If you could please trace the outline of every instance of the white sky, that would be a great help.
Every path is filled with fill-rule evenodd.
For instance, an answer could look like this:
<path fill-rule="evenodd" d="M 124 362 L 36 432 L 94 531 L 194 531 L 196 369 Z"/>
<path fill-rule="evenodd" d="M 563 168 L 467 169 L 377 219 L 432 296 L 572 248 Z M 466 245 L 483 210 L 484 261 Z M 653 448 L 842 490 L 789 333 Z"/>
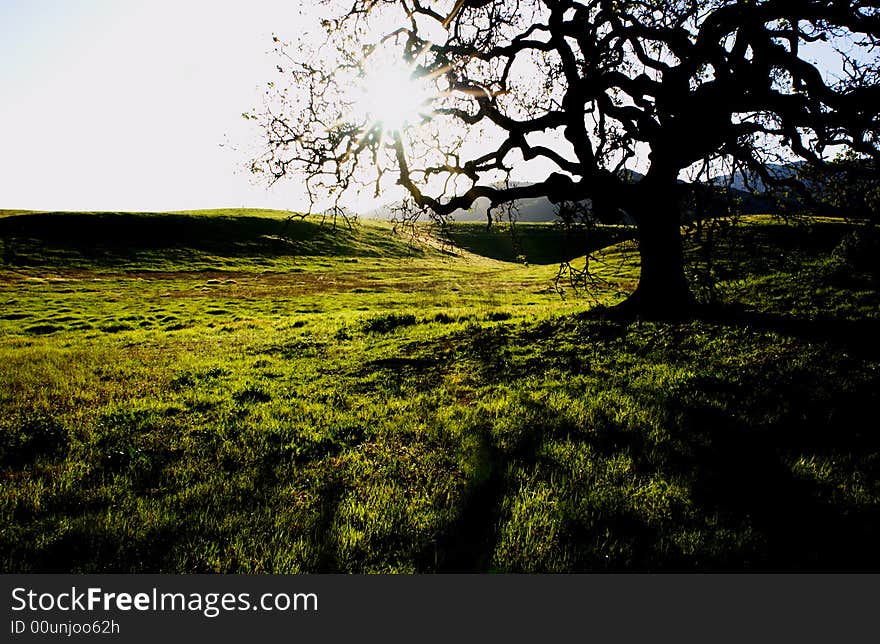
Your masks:
<path fill-rule="evenodd" d="M 239 206 L 302 209 L 307 203 L 292 180 L 269 191 L 253 179 L 245 166 L 259 133 L 240 114 L 260 105 L 260 92 L 275 70 L 271 33 L 292 36 L 314 23 L 314 3 L 285 0 L 212 1 L 200 0 L 116 0 L 0 0 L 0 208 L 87 210 L 161 210 Z"/>

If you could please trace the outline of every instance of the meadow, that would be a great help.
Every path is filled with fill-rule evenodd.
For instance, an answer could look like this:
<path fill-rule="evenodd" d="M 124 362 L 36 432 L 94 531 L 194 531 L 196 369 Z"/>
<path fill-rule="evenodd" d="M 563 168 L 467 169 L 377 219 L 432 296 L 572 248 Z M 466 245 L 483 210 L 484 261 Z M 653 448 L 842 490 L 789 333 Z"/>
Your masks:
<path fill-rule="evenodd" d="M 455 223 L 445 239 L 393 230 L 389 223 L 363 221 L 354 228 L 274 211 L 224 210 L 169 213 L 40 213 L 0 210 L 0 570 L 4 572 L 509 572 L 880 569 L 880 440 L 875 419 L 880 389 L 880 317 L 876 231 L 865 225 L 832 219 L 747 218 L 718 232 L 711 267 L 711 299 L 693 319 L 675 322 L 622 321 L 606 311 L 635 287 L 638 268 L 628 230 L 610 227 L 593 231 L 591 266 L 599 279 L 588 290 L 553 281 L 562 260 L 583 267 L 584 251 L 551 225 L 518 224 L 513 232 Z M 704 240 L 693 233 L 687 251 L 698 261 Z"/>

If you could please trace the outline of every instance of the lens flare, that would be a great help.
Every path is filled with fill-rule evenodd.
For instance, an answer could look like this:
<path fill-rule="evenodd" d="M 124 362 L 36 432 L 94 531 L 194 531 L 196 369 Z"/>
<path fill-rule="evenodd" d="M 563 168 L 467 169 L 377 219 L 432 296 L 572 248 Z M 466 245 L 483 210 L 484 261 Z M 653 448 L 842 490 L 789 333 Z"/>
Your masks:
<path fill-rule="evenodd" d="M 361 111 L 364 117 L 385 131 L 392 132 L 399 132 L 410 126 L 420 123 L 429 114 L 432 95 L 432 88 L 429 80 L 422 78 L 414 78 L 411 69 L 401 62 L 375 62 L 360 81 L 360 86 L 355 97 L 356 108 Z"/>

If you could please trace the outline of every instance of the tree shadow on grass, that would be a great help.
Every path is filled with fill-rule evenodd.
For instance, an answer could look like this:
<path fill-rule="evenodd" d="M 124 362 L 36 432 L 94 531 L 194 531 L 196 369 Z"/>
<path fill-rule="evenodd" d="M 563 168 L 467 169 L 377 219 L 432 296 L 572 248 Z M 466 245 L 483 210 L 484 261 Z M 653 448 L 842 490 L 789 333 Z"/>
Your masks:
<path fill-rule="evenodd" d="M 23 572 L 54 573 L 136 573 L 176 570 L 170 559 L 173 552 L 186 537 L 179 526 L 167 525 L 134 534 L 121 534 L 117 527 L 100 527 L 96 525 L 98 518 L 83 517 L 73 521 L 69 528 L 48 543 L 38 546 L 34 544 L 20 544 L 8 555 L 17 562 L 16 570 Z"/>
<path fill-rule="evenodd" d="M 477 453 L 476 473 L 469 482 L 460 502 L 457 517 L 444 531 L 436 542 L 422 554 L 422 564 L 425 568 L 445 573 L 463 573 L 485 571 L 491 568 L 495 544 L 497 539 L 496 528 L 502 501 L 506 493 L 505 476 L 505 461 L 500 452 L 488 440 L 483 440 Z"/>
<path fill-rule="evenodd" d="M 697 319 L 709 322 L 750 329 L 757 332 L 769 332 L 791 337 L 808 342 L 823 342 L 842 349 L 851 349 L 866 357 L 880 357 L 880 344 L 877 340 L 880 333 L 880 317 L 867 317 L 855 318 L 830 315 L 811 317 L 792 314 L 773 313 L 752 310 L 739 306 L 728 305 L 699 307 Z"/>
<path fill-rule="evenodd" d="M 337 527 L 347 520 L 340 506 L 346 495 L 364 484 L 363 471 L 394 487 L 395 500 L 405 504 L 408 488 L 395 469 L 393 444 L 381 456 L 329 462 L 314 470 L 315 502 L 288 520 L 309 543 L 310 557 L 297 562 L 305 569 L 323 572 L 410 564 L 419 571 L 754 570 L 880 570 L 880 507 L 877 480 L 880 469 L 880 435 L 870 422 L 879 401 L 878 375 L 855 349 L 873 335 L 866 322 L 857 341 L 848 320 L 783 328 L 775 316 L 707 320 L 714 338 L 744 327 L 755 331 L 742 348 L 734 343 L 694 361 L 689 326 L 646 327 L 640 331 L 618 323 L 572 319 L 561 323 L 564 328 L 525 329 L 526 339 L 511 329 L 487 330 L 449 359 L 480 362 L 474 404 L 506 387 L 507 395 L 518 397 L 509 417 L 503 415 L 462 431 L 477 433 L 465 480 L 433 542 L 429 528 L 405 523 L 380 531 L 342 561 Z M 269 454 L 252 473 L 257 478 L 216 499 L 208 491 L 179 512 L 180 527 L 169 522 L 128 532 L 123 521 L 102 529 L 86 521 L 101 508 L 79 509 L 71 527 L 38 546 L 19 541 L 14 552 L 4 548 L 4 560 L 20 562 L 20 571 L 173 571 L 191 561 L 190 572 L 206 565 L 187 549 L 221 544 L 220 561 L 231 570 L 239 564 L 221 549 L 231 530 L 248 528 L 245 546 L 258 548 L 272 526 L 278 488 L 289 482 L 281 473 L 291 467 L 287 439 L 268 444 Z M 815 365 L 750 359 L 766 330 L 824 346 Z M 117 455 L 104 466 L 129 473 L 136 494 L 155 486 L 157 471 L 140 466 L 156 456 L 139 443 L 127 449 L 128 431 L 101 452 Z M 401 374 L 408 384 L 442 377 L 446 370 L 425 351 L 415 356 L 382 358 L 363 367 L 383 378 Z M 324 445 L 306 460 L 314 464 L 363 444 L 359 434 Z M 603 352 L 632 366 L 632 372 L 592 375 L 594 363 Z M 657 381 L 637 376 L 682 353 L 675 379 Z M 181 519 L 205 510 L 230 512 L 233 528 Z M 551 404 L 553 395 L 566 395 L 587 408 L 579 417 Z M 595 389 L 571 392 L 565 376 L 592 377 Z M 543 383 L 550 395 L 539 395 L 520 378 L 552 373 Z M 645 353 L 654 333 L 670 344 L 663 352 Z M 426 447 L 422 459 L 456 446 L 434 441 Z M 540 341 L 548 344 L 536 353 L 517 354 L 519 347 Z M 427 463 L 419 460 L 405 474 L 422 474 Z M 834 351 L 850 348 L 858 359 L 842 359 Z M 419 494 L 433 479 L 413 478 Z M 354 527 L 372 529 L 370 516 Z M 849 372 L 852 365 L 863 367 L 861 375 Z M 415 432 L 408 440 L 428 441 Z"/>
<path fill-rule="evenodd" d="M 748 568 L 787 570 L 880 570 L 880 560 L 875 545 L 880 534 L 880 509 L 876 504 L 865 506 L 852 505 L 843 498 L 837 498 L 816 481 L 795 475 L 790 463 L 798 454 L 847 453 L 859 448 L 862 441 L 841 434 L 839 425 L 813 429 L 790 417 L 780 420 L 774 427 L 757 429 L 712 408 L 690 407 L 683 410 L 677 443 L 682 446 L 678 451 L 661 455 L 665 466 L 674 469 L 690 480 L 694 501 L 708 512 L 715 512 L 729 522 L 747 522 L 761 537 L 763 545 L 755 560 L 745 563 Z M 815 450 L 817 441 L 824 444 L 824 450 Z"/>
<path fill-rule="evenodd" d="M 799 432 L 792 425 L 776 432 L 758 431 L 713 409 L 687 405 L 678 410 L 681 422 L 661 445 L 646 438 L 645 433 L 618 429 L 572 428 L 568 434 L 536 425 L 533 439 L 512 454 L 495 453 L 494 477 L 468 499 L 445 547 L 447 570 L 485 570 L 491 567 L 517 572 L 625 570 L 634 571 L 685 570 L 833 570 L 864 571 L 880 569 L 880 561 L 875 544 L 880 536 L 880 513 L 876 504 L 858 506 L 836 498 L 815 481 L 796 476 L 784 457 L 801 449 L 801 443 L 790 439 Z M 573 453 L 590 454 L 593 464 L 580 477 L 567 459 L 541 447 L 557 443 Z M 548 512 L 544 542 L 530 542 L 535 523 L 529 516 Z M 611 468 L 596 463 L 613 463 L 632 459 L 633 468 L 614 480 Z M 538 497 L 546 490 L 547 498 L 519 512 L 510 499 Z M 850 449 L 853 445 L 844 439 L 834 442 L 834 450 Z M 684 485 L 684 497 L 675 494 L 674 485 Z M 701 543 L 692 549 L 685 541 L 693 538 Z M 662 486 L 670 482 L 670 493 Z M 657 498 L 649 498 L 656 487 Z"/>
<path fill-rule="evenodd" d="M 547 406 L 527 415 L 534 419 L 511 449 L 490 441 L 486 446 L 489 474 L 463 498 L 457 520 L 441 543 L 441 569 L 449 571 L 498 569 L 516 571 L 583 570 L 880 570 L 880 500 L 878 494 L 880 435 L 869 423 L 880 399 L 877 374 L 867 362 L 875 353 L 859 350 L 876 338 L 877 322 L 847 320 L 791 320 L 777 316 L 752 314 L 723 319 L 723 326 L 752 330 L 746 345 L 694 360 L 682 352 L 681 361 L 696 372 L 673 391 L 651 384 L 650 379 L 599 383 L 606 392 L 638 403 L 623 416 L 649 419 L 630 422 L 594 413 L 591 423 L 558 422 L 558 411 Z M 655 362 L 676 356 L 676 342 L 689 343 L 688 328 L 664 330 L 671 344 L 661 352 L 644 354 L 644 346 L 630 349 L 619 322 L 587 321 L 579 358 L 567 349 L 565 333 L 557 334 L 558 349 L 517 363 L 508 353 L 515 339 L 500 334 L 491 342 L 479 342 L 480 358 L 491 366 L 482 373 L 498 383 L 516 382 L 525 369 L 533 375 L 559 368 L 576 373 L 589 373 L 591 341 L 594 355 L 611 344 L 649 371 Z M 817 349 L 818 363 L 783 357 L 771 364 L 750 353 L 762 345 L 766 331 L 796 339 L 801 347 Z M 631 462 L 633 467 L 617 479 L 595 464 L 619 462 Z M 587 454 L 580 474 L 570 461 Z M 543 529 L 547 537 L 536 541 L 533 535 Z M 543 524 L 531 518 L 544 512 Z"/>

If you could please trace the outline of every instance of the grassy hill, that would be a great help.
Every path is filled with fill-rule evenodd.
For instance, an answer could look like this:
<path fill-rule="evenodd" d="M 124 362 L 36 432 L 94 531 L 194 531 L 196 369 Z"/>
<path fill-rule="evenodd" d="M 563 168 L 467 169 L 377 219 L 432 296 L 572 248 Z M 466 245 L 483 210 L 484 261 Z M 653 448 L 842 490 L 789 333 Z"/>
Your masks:
<path fill-rule="evenodd" d="M 630 241 L 597 250 L 593 263 L 601 280 L 590 296 L 554 289 L 556 241 L 551 228 L 524 228 L 535 248 L 527 266 L 501 240 L 464 227 L 458 237 L 471 252 L 454 256 L 431 244 L 413 245 L 381 224 L 333 230 L 308 220 L 280 234 L 286 214 L 224 211 L 168 214 L 11 214 L 0 218 L 4 249 L 0 279 L 0 571 L 197 572 L 713 570 L 880 570 L 880 436 L 871 421 L 880 393 L 880 301 L 872 232 L 839 220 L 807 220 L 795 227 L 756 217 L 718 237 L 713 270 L 722 302 L 689 322 L 625 324 L 596 314 L 594 304 L 619 301 L 638 275 Z M 691 239 L 688 253 L 699 257 L 700 245 Z"/>
<path fill-rule="evenodd" d="M 536 264 L 557 264 L 575 259 L 590 251 L 600 249 L 622 240 L 632 238 L 634 231 L 631 227 L 610 225 L 597 225 L 587 233 L 571 233 L 552 223 L 519 223 L 513 226 L 498 222 L 488 229 L 485 223 L 457 222 L 448 226 L 446 237 L 455 246 L 481 256 L 508 262 L 526 262 Z"/>
<path fill-rule="evenodd" d="M 63 212 L 30 212 L 0 211 L 0 237 L 5 264 L 16 265 L 43 265 L 156 269 L 231 268 L 243 263 L 276 263 L 302 256 L 407 257 L 423 254 L 402 238 L 388 235 L 388 226 L 376 221 L 351 229 L 341 222 L 336 226 L 322 225 L 319 217 L 304 218 L 292 212 L 250 209 L 227 209 L 163 213 Z"/>

